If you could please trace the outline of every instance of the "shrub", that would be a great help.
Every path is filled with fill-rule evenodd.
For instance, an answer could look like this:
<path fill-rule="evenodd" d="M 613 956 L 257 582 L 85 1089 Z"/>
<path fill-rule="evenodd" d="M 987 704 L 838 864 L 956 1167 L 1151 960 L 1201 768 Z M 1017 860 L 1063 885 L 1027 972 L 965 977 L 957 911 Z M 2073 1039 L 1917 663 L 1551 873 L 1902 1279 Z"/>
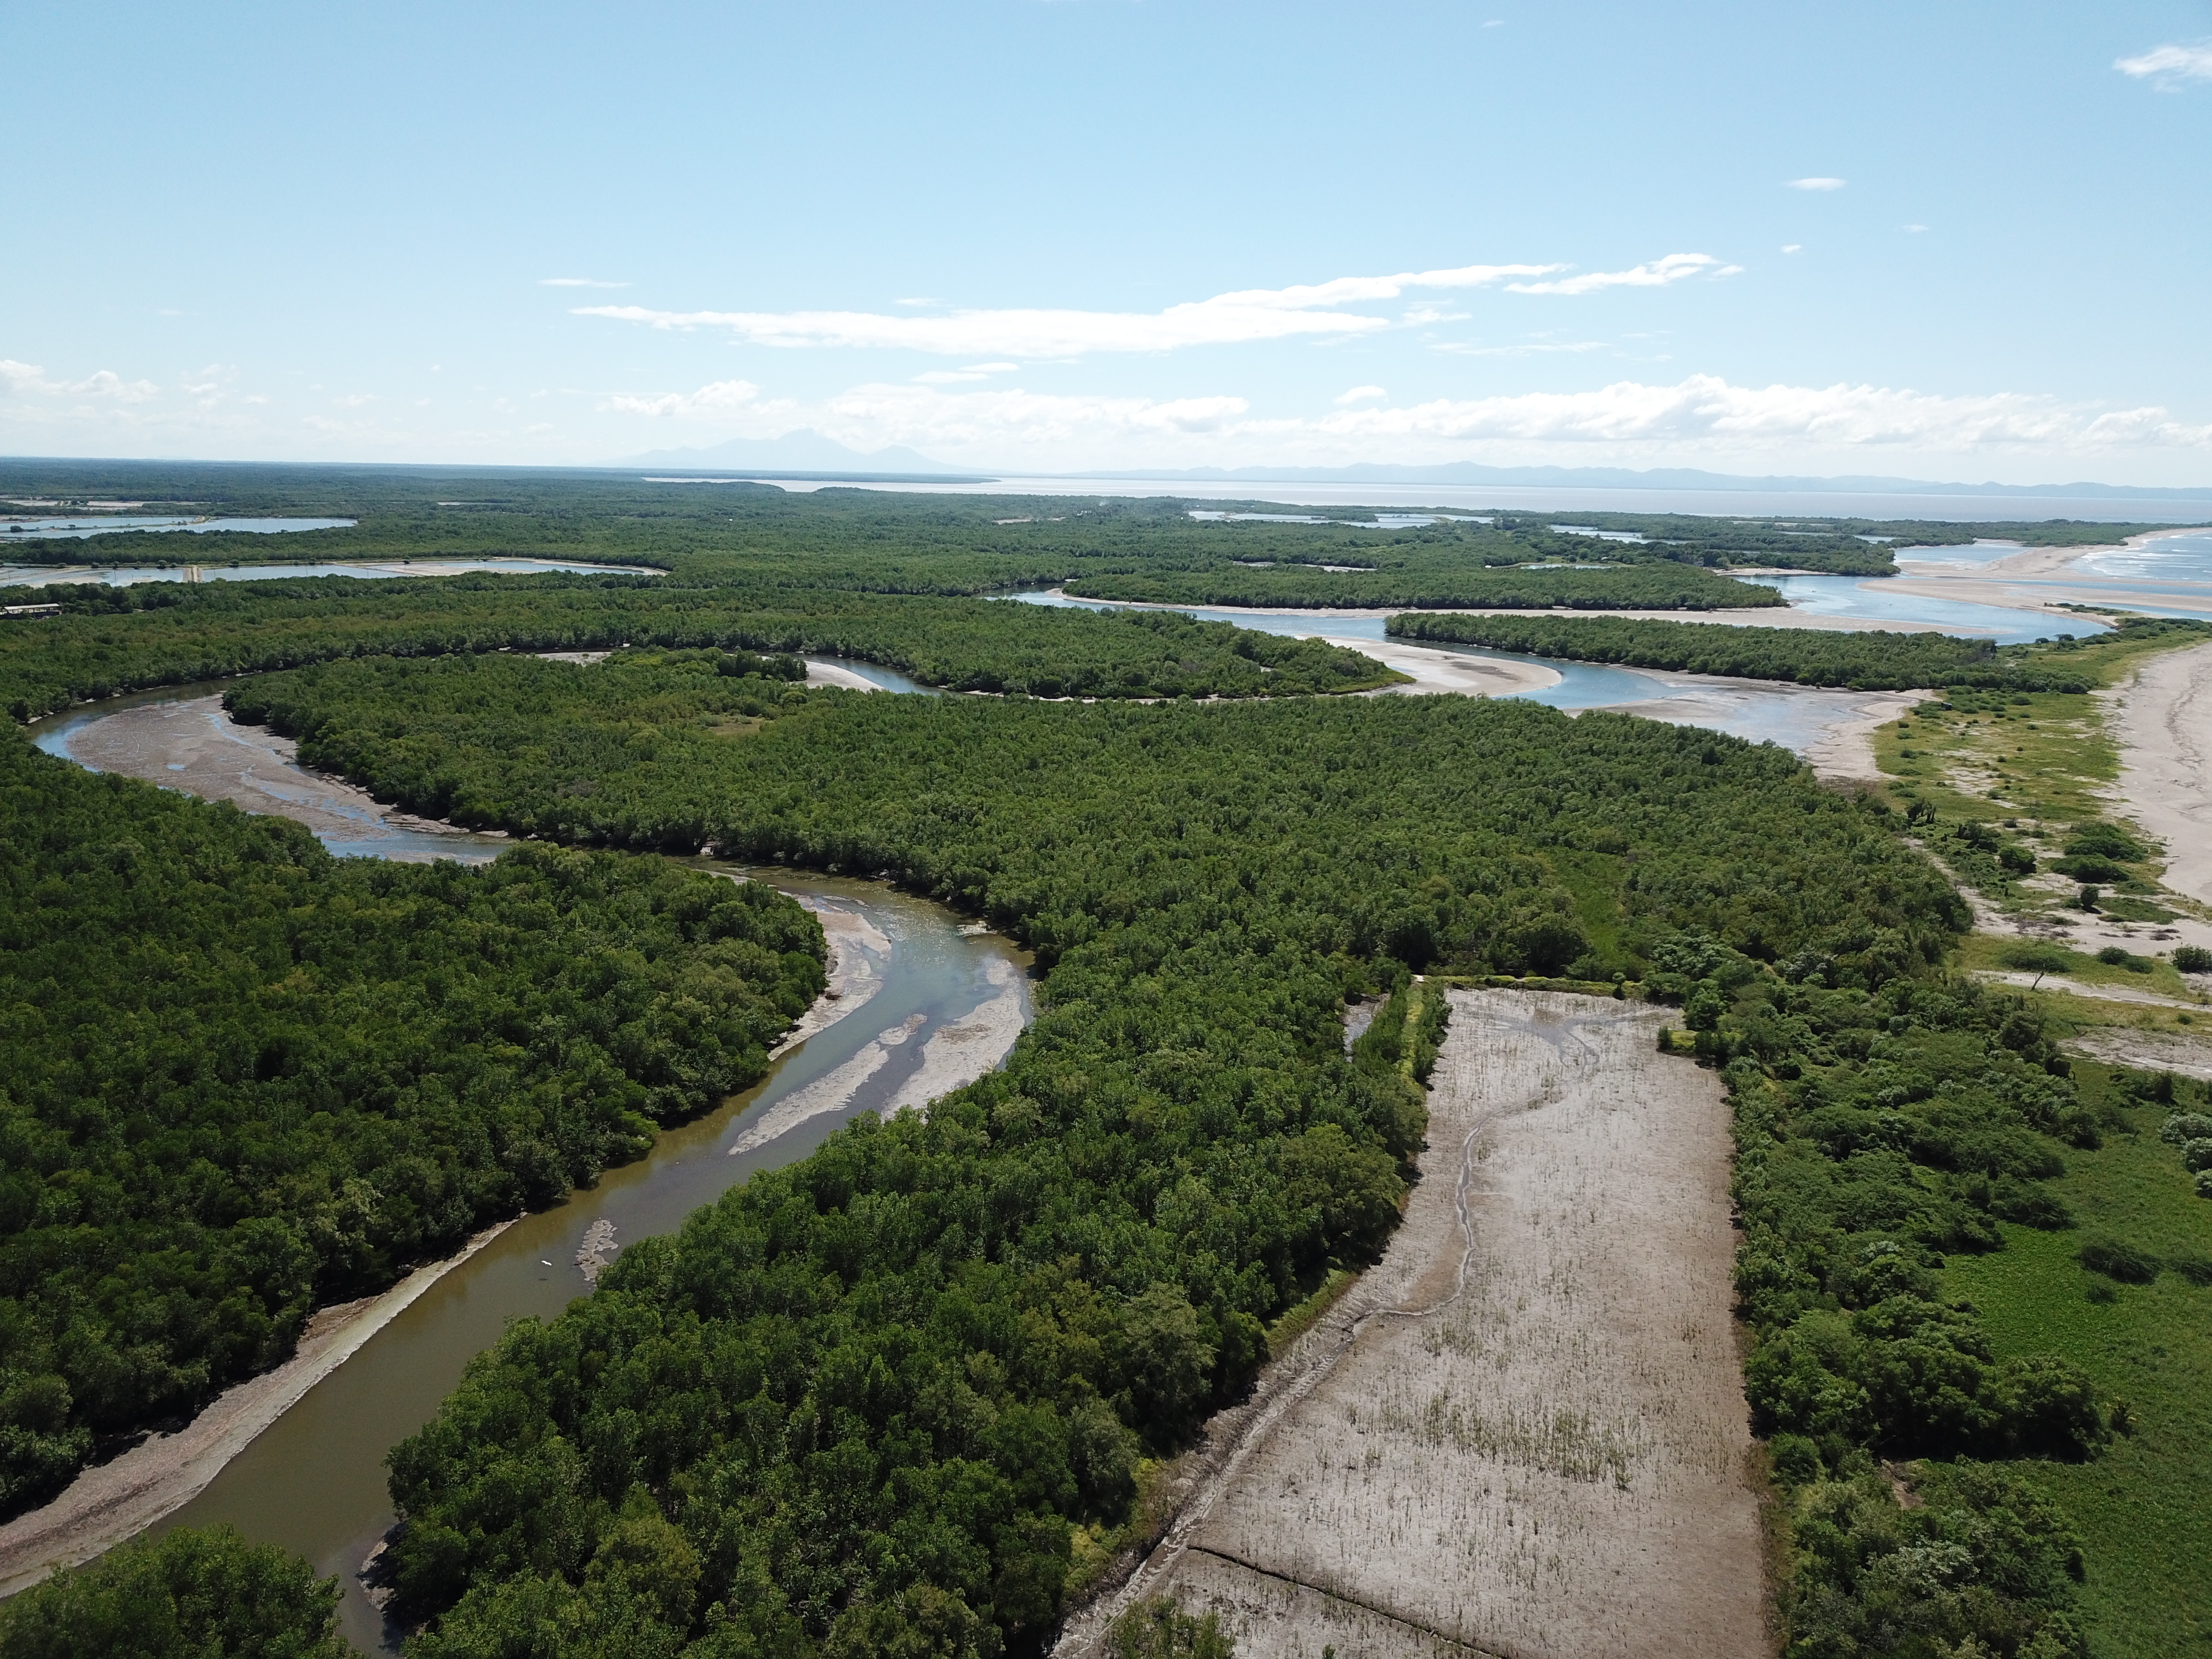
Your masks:
<path fill-rule="evenodd" d="M 2188 1141 L 2212 1137 L 2212 1115 L 2197 1112 L 2175 1113 L 2166 1119 L 2161 1131 L 2160 1139 L 2169 1144 L 2180 1145 Z"/>
<path fill-rule="evenodd" d="M 2068 971 L 2073 960 L 2073 952 L 2055 945 L 2029 942 L 2008 945 L 2000 953 L 2000 960 L 2005 966 L 2018 970 L 2042 973 L 2063 973 Z"/>
<path fill-rule="evenodd" d="M 2157 1259 L 2124 1242 L 2112 1239 L 2094 1239 L 2084 1243 L 2077 1252 L 2077 1260 L 2089 1271 L 2121 1282 L 2143 1284 L 2151 1282 L 2156 1276 L 2160 1265 Z"/>
<path fill-rule="evenodd" d="M 2148 973 L 2154 965 L 2150 960 L 2134 954 L 2118 945 L 2110 945 L 2100 950 L 2096 954 L 2098 961 L 2107 965 L 2122 967 L 2131 972 Z"/>
<path fill-rule="evenodd" d="M 2172 964 L 2180 972 L 2195 974 L 2212 972 L 2212 950 L 2195 945 L 2181 945 L 2171 953 Z"/>
<path fill-rule="evenodd" d="M 2212 1168 L 2212 1138 L 2199 1138 L 2182 1142 L 2181 1152 L 2185 1167 L 2192 1173 L 2198 1173 Z"/>
<path fill-rule="evenodd" d="M 1109 1628 L 1104 1650 L 1108 1659 L 1231 1659 L 1235 1650 L 1234 1640 L 1220 1631 L 1218 1614 L 1209 1612 L 1199 1618 L 1185 1614 L 1173 1598 L 1156 1597 L 1134 1605 L 1115 1620 Z"/>
<path fill-rule="evenodd" d="M 2026 875 L 2034 873 L 2038 865 L 2034 856 L 2025 848 L 2014 843 L 2008 843 L 1998 848 L 1996 856 L 2000 866 L 2009 873 Z"/>

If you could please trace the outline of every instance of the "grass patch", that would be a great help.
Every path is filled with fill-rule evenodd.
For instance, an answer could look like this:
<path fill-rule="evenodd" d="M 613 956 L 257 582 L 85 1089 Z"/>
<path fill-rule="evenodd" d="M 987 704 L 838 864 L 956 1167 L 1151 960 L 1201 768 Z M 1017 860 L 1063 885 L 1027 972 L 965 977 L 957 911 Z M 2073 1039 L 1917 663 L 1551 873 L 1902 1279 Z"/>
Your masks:
<path fill-rule="evenodd" d="M 2004 1224 L 2005 1249 L 1984 1255 L 1953 1257 L 1944 1273 L 1946 1291 L 1972 1299 L 1999 1356 L 2053 1352 L 2072 1360 L 2130 1407 L 2135 1427 L 2093 1462 L 2015 1466 L 2071 1516 L 2083 1539 L 2087 1571 L 2081 1607 L 2100 1659 L 2160 1659 L 2212 1653 L 2212 1287 L 2200 1265 L 2212 1256 L 2212 1202 L 2197 1197 L 2177 1149 L 2158 1139 L 2168 1106 L 2130 1103 L 2113 1085 L 2118 1072 L 2081 1063 L 2075 1076 L 2086 1100 L 2111 1109 L 2124 1128 L 2095 1152 L 2069 1151 L 2068 1173 L 2051 1184 L 2078 1219 L 2078 1229 L 2049 1233 Z M 2114 1245 L 2161 1266 L 2150 1283 L 2128 1283 L 2084 1266 L 2083 1252 L 2101 1261 Z"/>
<path fill-rule="evenodd" d="M 2042 989 L 2063 993 L 2069 981 L 2085 987 L 2110 986 L 2201 1001 L 2211 1000 L 2202 976 L 2184 976 L 2166 957 L 2136 957 L 2137 963 L 2148 962 L 2148 971 L 2121 963 L 2102 961 L 2094 953 L 2075 950 L 2063 944 L 1975 933 L 1960 941 L 1955 959 L 1958 967 L 1971 971 L 1993 970 L 2046 974 Z"/>

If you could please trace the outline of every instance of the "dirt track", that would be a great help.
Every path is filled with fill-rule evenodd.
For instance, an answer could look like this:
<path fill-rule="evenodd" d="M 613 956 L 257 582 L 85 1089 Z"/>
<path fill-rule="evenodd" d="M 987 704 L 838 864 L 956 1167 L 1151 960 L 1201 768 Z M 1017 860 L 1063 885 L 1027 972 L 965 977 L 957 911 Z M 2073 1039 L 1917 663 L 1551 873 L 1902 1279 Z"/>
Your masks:
<path fill-rule="evenodd" d="M 1492 991 L 1452 994 L 1453 1024 L 1432 1086 L 1425 1176 L 1385 1260 L 1274 1368 L 1253 1401 L 1218 1421 L 1175 1526 L 1124 1591 L 1071 1628 L 1059 1651 L 1085 1654 L 1115 1607 L 1163 1589 L 1220 1612 L 1247 1659 L 1362 1654 L 1729 1659 L 1768 1652 L 1756 1503 L 1747 1478 L 1750 1446 L 1731 1322 L 1727 1111 L 1714 1076 L 1653 1052 L 1662 1012 L 1592 998 Z"/>

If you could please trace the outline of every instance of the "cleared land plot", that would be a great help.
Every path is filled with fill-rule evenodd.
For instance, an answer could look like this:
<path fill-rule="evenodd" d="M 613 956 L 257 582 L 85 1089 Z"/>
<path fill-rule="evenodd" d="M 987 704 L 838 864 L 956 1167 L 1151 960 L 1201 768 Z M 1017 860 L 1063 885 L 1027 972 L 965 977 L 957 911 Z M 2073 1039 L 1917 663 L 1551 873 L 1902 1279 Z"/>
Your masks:
<path fill-rule="evenodd" d="M 1731 1319 L 1728 1111 L 1716 1077 L 1654 1051 L 1663 1012 L 1579 995 L 1455 991 L 1452 1024 L 1432 1080 L 1425 1175 L 1388 1255 L 1269 1380 L 1284 1395 L 1279 1411 L 1261 1409 L 1130 1590 L 1171 1589 L 1189 1603 L 1218 1608 L 1246 1656 L 1474 1651 L 1522 1656 L 1759 1656 L 1769 1651 L 1750 1443 Z"/>

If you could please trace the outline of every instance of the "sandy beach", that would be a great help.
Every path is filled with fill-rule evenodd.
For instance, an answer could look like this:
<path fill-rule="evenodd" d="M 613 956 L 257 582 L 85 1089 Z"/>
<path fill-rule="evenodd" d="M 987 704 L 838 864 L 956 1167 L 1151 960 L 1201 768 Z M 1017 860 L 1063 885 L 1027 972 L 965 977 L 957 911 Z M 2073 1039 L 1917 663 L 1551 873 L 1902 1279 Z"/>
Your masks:
<path fill-rule="evenodd" d="M 320 1310 L 310 1321 L 290 1361 L 225 1391 L 176 1433 L 153 1436 L 119 1457 L 83 1472 L 58 1498 L 0 1528 L 0 1597 L 15 1595 L 61 1567 L 81 1564 L 172 1513 L 201 1492 L 231 1459 L 445 1275 L 472 1257 L 512 1223 L 504 1221 L 476 1235 L 462 1252 L 421 1267 L 379 1296 Z"/>
<path fill-rule="evenodd" d="M 2136 823 L 2164 843 L 2167 860 L 2163 878 L 2167 886 L 2202 902 L 2212 903 L 2212 642 L 2151 657 L 2110 698 L 2112 730 L 2120 747 L 2122 767 L 2118 792 Z"/>

